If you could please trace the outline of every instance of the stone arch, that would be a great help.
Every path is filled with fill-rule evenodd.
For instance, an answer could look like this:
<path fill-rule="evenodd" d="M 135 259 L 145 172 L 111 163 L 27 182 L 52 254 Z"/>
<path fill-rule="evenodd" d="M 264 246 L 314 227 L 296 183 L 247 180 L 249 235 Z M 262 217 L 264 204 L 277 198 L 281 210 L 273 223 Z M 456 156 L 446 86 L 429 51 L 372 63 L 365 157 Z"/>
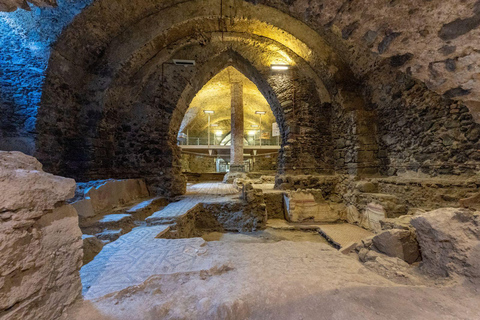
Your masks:
<path fill-rule="evenodd" d="M 140 0 L 127 3 L 121 0 L 118 8 L 103 7 L 100 0 L 83 12 L 64 33 L 53 50 L 43 95 L 38 128 L 37 155 L 50 171 L 83 180 L 108 177 L 148 176 L 152 172 L 138 165 L 145 162 L 164 167 L 155 169 L 165 175 L 174 176 L 175 148 L 154 147 L 148 150 L 122 138 L 133 138 L 131 131 L 143 132 L 143 139 L 151 142 L 163 140 L 173 142 L 172 119 L 178 119 L 183 114 L 176 111 L 181 97 L 170 89 L 174 87 L 183 88 L 196 80 L 186 71 L 168 79 L 168 85 L 159 84 L 159 79 L 164 78 L 163 67 L 175 55 L 181 55 L 194 46 L 226 50 L 222 43 L 241 56 L 248 50 L 262 50 L 265 57 L 283 52 L 303 72 L 294 76 L 296 82 L 282 79 L 268 85 L 274 87 L 279 101 L 274 103 L 289 111 L 289 117 L 309 122 L 318 114 L 324 114 L 325 118 L 305 125 L 295 124 L 281 127 L 284 134 L 282 156 L 291 160 L 285 163 L 295 163 L 294 156 L 309 155 L 304 160 L 315 164 L 308 168 L 300 162 L 295 166 L 286 164 L 283 169 L 301 173 L 316 172 L 329 173 L 336 169 L 346 169 L 345 163 L 334 164 L 334 156 L 340 158 L 348 156 L 335 151 L 338 139 L 332 136 L 331 128 L 337 113 L 350 118 L 352 124 L 361 123 L 372 124 L 359 116 L 364 108 L 361 95 L 353 89 L 351 71 L 336 55 L 334 50 L 316 33 L 307 26 L 276 9 L 244 3 L 235 15 L 221 16 L 208 5 L 216 1 L 186 1 L 169 6 L 162 2 L 151 13 L 140 12 L 134 7 L 131 15 L 124 17 L 116 10 L 129 8 Z M 146 127 L 149 120 L 142 115 L 152 115 L 161 120 L 156 126 L 163 128 L 161 133 Z M 257 77 L 268 69 L 269 62 L 266 58 L 255 65 Z M 98 25 L 105 10 L 109 10 L 108 16 L 119 20 L 112 24 Z M 353 159 L 350 165 L 355 170 L 358 166 L 358 157 L 349 155 Z M 320 140 L 316 148 L 310 148 L 307 140 Z M 348 148 L 357 153 L 360 142 L 356 142 Z M 129 116 L 139 121 L 130 124 L 124 120 Z M 128 154 L 128 147 L 136 148 L 137 155 Z M 291 97 L 304 107 L 296 109 Z M 187 16 L 175 16 L 172 12 L 186 12 Z M 157 161 L 160 156 L 168 160 L 163 164 Z M 56 156 L 50 150 L 65 150 Z M 163 189 L 172 188 L 173 183 L 168 182 Z M 231 22 L 229 26 L 222 25 L 227 19 Z M 292 94 L 292 83 L 298 88 Z M 202 10 L 191 11 L 198 5 Z M 329 152 L 321 151 L 327 145 Z"/>

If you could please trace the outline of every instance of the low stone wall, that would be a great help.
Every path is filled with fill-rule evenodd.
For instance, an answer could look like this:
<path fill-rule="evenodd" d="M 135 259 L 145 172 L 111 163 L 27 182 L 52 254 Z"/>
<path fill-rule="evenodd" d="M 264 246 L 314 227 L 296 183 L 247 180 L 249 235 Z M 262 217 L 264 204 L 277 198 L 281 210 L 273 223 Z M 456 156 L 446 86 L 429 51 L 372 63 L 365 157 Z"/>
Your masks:
<path fill-rule="evenodd" d="M 396 177 L 390 177 L 388 178 L 374 179 L 373 181 L 378 184 L 378 189 L 380 193 L 392 194 L 402 198 L 409 207 L 421 208 L 426 210 L 431 209 L 435 209 L 443 207 L 455 207 L 459 206 L 459 200 L 471 196 L 479 191 L 480 183 L 480 179 L 474 177 L 466 178 L 456 177 L 434 178 L 418 178 Z"/>
<path fill-rule="evenodd" d="M 79 216 L 83 218 L 92 217 L 103 212 L 114 209 L 127 204 L 131 203 L 136 200 L 143 199 L 149 197 L 149 192 L 145 182 L 143 179 L 136 179 L 114 180 L 108 180 L 93 181 L 86 183 L 78 183 L 77 187 L 75 200 L 72 204 L 77 211 Z"/>
<path fill-rule="evenodd" d="M 62 313 L 81 293 L 81 285 L 79 270 L 82 265 L 82 245 L 81 232 L 78 226 L 78 217 L 74 208 L 64 201 L 74 196 L 75 188 L 75 181 L 42 172 L 42 166 L 35 158 L 27 156 L 19 152 L 0 152 L 0 257 L 0 319 L 58 319 Z"/>

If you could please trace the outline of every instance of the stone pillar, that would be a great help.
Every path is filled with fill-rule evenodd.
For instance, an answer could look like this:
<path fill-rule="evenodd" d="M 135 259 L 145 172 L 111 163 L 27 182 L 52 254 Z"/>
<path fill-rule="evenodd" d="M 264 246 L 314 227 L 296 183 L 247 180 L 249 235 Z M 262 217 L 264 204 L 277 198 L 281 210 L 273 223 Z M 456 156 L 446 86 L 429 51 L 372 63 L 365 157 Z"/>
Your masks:
<path fill-rule="evenodd" d="M 243 160 L 244 160 L 243 156 L 244 126 L 243 96 L 243 84 L 240 82 L 236 82 L 231 84 L 231 136 L 230 159 L 230 172 L 243 172 L 244 170 Z"/>

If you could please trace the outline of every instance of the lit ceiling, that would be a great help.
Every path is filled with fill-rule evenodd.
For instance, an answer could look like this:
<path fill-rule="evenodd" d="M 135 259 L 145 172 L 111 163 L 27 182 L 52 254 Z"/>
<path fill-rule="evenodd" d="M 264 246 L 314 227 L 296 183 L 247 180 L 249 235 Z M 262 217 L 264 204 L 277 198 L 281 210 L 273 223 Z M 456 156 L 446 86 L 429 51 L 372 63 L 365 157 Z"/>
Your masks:
<path fill-rule="evenodd" d="M 231 95 L 230 91 L 232 82 L 243 82 L 244 117 L 245 121 L 244 127 L 246 131 L 259 129 L 254 125 L 259 125 L 259 115 L 254 111 L 266 111 L 266 114 L 262 116 L 262 131 L 271 131 L 272 123 L 276 121 L 269 104 L 253 82 L 252 82 L 236 69 L 230 66 L 224 69 L 210 80 L 197 94 L 192 101 L 186 113 L 180 128 L 180 133 L 187 133 L 192 137 L 197 137 L 207 135 L 208 118 L 203 110 L 212 110 L 215 112 L 211 117 L 212 131 L 217 132 L 221 131 L 223 136 L 230 132 L 231 110 Z"/>

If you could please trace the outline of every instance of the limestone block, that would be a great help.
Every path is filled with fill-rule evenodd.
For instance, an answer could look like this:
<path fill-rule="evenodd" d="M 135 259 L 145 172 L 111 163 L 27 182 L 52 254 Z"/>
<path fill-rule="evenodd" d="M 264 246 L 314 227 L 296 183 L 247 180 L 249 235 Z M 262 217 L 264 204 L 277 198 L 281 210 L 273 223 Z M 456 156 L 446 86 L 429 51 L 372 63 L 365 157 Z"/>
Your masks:
<path fill-rule="evenodd" d="M 328 202 L 323 198 L 321 190 L 316 190 L 308 190 L 292 191 L 284 194 L 284 199 L 285 215 L 289 221 L 294 222 L 310 221 L 317 222 L 334 222 L 345 218 L 346 213 L 346 209 L 343 204 L 334 203 Z"/>
<path fill-rule="evenodd" d="M 383 230 L 392 229 L 401 229 L 408 230 L 413 227 L 411 225 L 411 220 L 413 217 L 413 215 L 404 215 L 397 218 L 387 218 L 383 220 L 380 221 Z"/>
<path fill-rule="evenodd" d="M 92 235 L 84 235 L 83 237 L 82 235 L 83 241 L 83 253 L 84 251 L 83 259 L 83 263 L 84 265 L 88 263 L 93 260 L 96 255 L 101 251 L 104 245 L 104 244 L 101 240 L 96 237 Z"/>
<path fill-rule="evenodd" d="M 23 213 L 33 218 L 44 210 L 53 207 L 56 203 L 72 197 L 75 192 L 75 180 L 56 176 L 41 171 L 41 165 L 35 158 L 27 156 L 18 152 L 4 152 L 0 151 L 0 212 L 7 211 L 16 212 L 18 215 L 20 209 L 28 210 Z"/>
<path fill-rule="evenodd" d="M 42 164 L 35 158 L 16 151 L 9 152 L 0 152 L 0 168 L 7 169 L 16 169 L 31 170 L 35 170 L 42 171 Z"/>
<path fill-rule="evenodd" d="M 453 274 L 457 274 L 470 277 L 478 281 L 480 278 L 480 213 L 463 209 L 451 208 L 442 208 L 414 217 L 411 222 L 416 229 L 417 239 L 420 245 L 423 263 L 423 268 L 427 272 L 439 275 L 446 276 Z"/>
<path fill-rule="evenodd" d="M 361 226 L 373 231 L 377 232 L 381 230 L 381 226 L 380 221 L 385 219 L 386 215 L 385 210 L 382 205 L 372 202 L 367 205 L 363 213 L 361 222 Z"/>
<path fill-rule="evenodd" d="M 389 256 L 393 257 L 397 257 L 401 259 L 410 264 L 415 262 L 419 259 L 420 255 L 418 243 L 415 238 L 414 234 L 410 231 L 406 230 L 394 229 L 384 231 L 377 235 L 372 239 L 374 245 L 377 250 Z"/>
<path fill-rule="evenodd" d="M 459 200 L 459 204 L 463 207 L 468 208 L 473 208 L 480 207 L 480 193 L 478 193 L 470 197 L 462 199 Z"/>
<path fill-rule="evenodd" d="M 79 270 L 82 264 L 82 243 L 76 210 L 70 205 L 65 205 L 65 200 L 74 196 L 75 180 L 54 176 L 41 171 L 41 165 L 36 159 L 17 152 L 0 152 L 0 211 L 2 215 L 0 222 L 0 290 L 0 317 L 7 319 L 58 319 L 66 307 L 70 305 L 81 293 Z"/>
<path fill-rule="evenodd" d="M 78 272 L 82 264 L 82 249 L 81 232 L 78 226 L 77 214 L 74 208 L 68 204 L 55 209 L 50 213 L 43 215 L 30 229 L 24 230 L 15 229 L 8 233 L 0 232 L 0 253 L 2 257 L 0 264 L 0 282 L 4 284 L 0 289 L 0 313 L 5 310 L 6 319 L 55 319 L 60 315 L 65 307 L 70 305 L 81 294 L 81 284 Z"/>
<path fill-rule="evenodd" d="M 404 202 L 400 198 L 396 196 L 391 194 L 373 193 L 361 193 L 357 195 L 357 201 L 359 205 L 364 206 L 369 203 L 373 202 L 378 204 L 382 206 L 386 214 L 386 217 L 390 218 L 394 218 L 403 215 L 407 214 L 408 210 Z"/>
<path fill-rule="evenodd" d="M 351 205 L 350 205 L 348 206 L 347 207 L 347 222 L 354 224 L 356 223 L 360 223 L 362 219 L 362 217 L 358 210 L 355 206 Z"/>
<path fill-rule="evenodd" d="M 144 180 L 140 179 L 128 179 L 126 180 L 108 180 L 97 186 L 89 188 L 85 192 L 85 199 L 90 199 L 96 214 L 131 202 L 135 200 L 148 197 L 149 193 Z"/>
<path fill-rule="evenodd" d="M 83 199 L 72 203 L 72 205 L 78 213 L 79 217 L 86 218 L 95 216 L 95 211 L 92 204 L 92 200 L 90 199 Z"/>
<path fill-rule="evenodd" d="M 358 183 L 357 181 L 356 187 L 360 192 L 371 193 L 377 193 L 378 191 L 378 184 L 375 184 L 371 182 L 365 181 L 359 181 Z"/>

